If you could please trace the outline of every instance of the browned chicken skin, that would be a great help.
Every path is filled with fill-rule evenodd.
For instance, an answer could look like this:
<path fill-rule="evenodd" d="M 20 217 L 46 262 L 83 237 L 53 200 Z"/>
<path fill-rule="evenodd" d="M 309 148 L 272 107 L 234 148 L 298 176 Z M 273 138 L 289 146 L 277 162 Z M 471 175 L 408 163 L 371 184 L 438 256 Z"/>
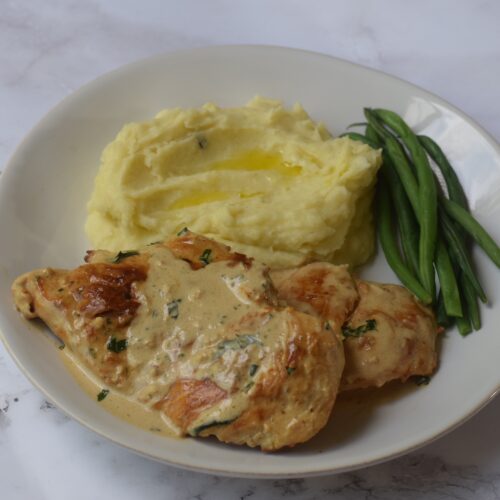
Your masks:
<path fill-rule="evenodd" d="M 431 375 L 435 370 L 437 363 L 436 340 L 438 329 L 434 315 L 431 309 L 421 304 L 406 288 L 396 285 L 384 285 L 358 280 L 357 285 L 360 296 L 359 303 L 345 327 L 346 334 L 368 326 L 367 331 L 359 336 L 347 337 L 344 343 L 346 366 L 342 377 L 341 390 L 355 389 L 381 386 L 387 382 L 398 379 L 404 382 L 412 375 Z M 368 321 L 374 321 L 374 328 L 370 330 Z"/>
<path fill-rule="evenodd" d="M 278 293 L 278 297 L 291 306 L 303 312 L 319 316 L 327 320 L 338 329 L 346 322 L 359 301 L 359 295 L 354 281 L 346 266 L 338 266 L 326 263 L 313 263 L 298 268 L 283 270 L 275 270 L 271 272 L 271 277 Z"/>

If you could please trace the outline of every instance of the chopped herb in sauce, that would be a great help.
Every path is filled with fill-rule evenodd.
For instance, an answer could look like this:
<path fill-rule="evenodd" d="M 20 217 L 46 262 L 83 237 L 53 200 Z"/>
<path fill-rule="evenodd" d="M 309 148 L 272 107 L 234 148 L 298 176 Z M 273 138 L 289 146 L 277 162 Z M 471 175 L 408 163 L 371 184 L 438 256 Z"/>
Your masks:
<path fill-rule="evenodd" d="M 247 392 L 256 384 L 252 381 L 251 381 L 244 387 L 244 391 Z"/>
<path fill-rule="evenodd" d="M 217 346 L 215 356 L 217 358 L 223 355 L 226 350 L 232 350 L 243 349 L 247 347 L 252 344 L 262 345 L 262 342 L 256 337 L 252 335 L 239 335 L 232 339 L 221 341 Z"/>
<path fill-rule="evenodd" d="M 427 385 L 429 384 L 431 379 L 430 376 L 425 376 L 421 375 L 423 376 L 416 376 L 412 377 L 413 380 L 415 384 L 419 386 L 422 385 Z"/>
<path fill-rule="evenodd" d="M 207 265 L 211 262 L 212 258 L 211 253 L 212 255 L 212 250 L 210 249 L 205 249 L 199 259 L 205 266 Z"/>
<path fill-rule="evenodd" d="M 208 141 L 205 136 L 201 135 L 198 135 L 196 138 L 198 145 L 200 149 L 205 149 L 208 145 Z"/>
<path fill-rule="evenodd" d="M 259 367 L 259 365 L 255 364 L 251 364 L 249 368 L 249 374 L 250 376 L 254 376 L 257 371 L 258 371 Z"/>
<path fill-rule="evenodd" d="M 92 347 L 89 347 L 88 351 L 91 357 L 95 359 L 96 357 L 96 349 Z"/>
<path fill-rule="evenodd" d="M 287 367 L 286 370 L 287 370 L 287 374 L 290 375 L 294 373 L 296 369 L 295 367 Z"/>
<path fill-rule="evenodd" d="M 203 424 L 189 431 L 189 434 L 194 437 L 198 436 L 201 432 L 212 427 L 219 426 L 227 425 L 230 424 L 239 418 L 240 417 L 236 417 L 231 419 L 220 421 L 212 421 L 205 424 Z"/>
<path fill-rule="evenodd" d="M 180 303 L 182 299 L 177 299 L 167 304 L 167 311 L 169 316 L 173 319 L 177 319 L 179 316 L 179 303 Z"/>
<path fill-rule="evenodd" d="M 128 343 L 127 339 L 124 339 L 118 340 L 113 336 L 108 339 L 107 346 L 106 346 L 108 350 L 117 353 L 119 353 L 123 351 L 127 348 L 128 344 Z"/>
<path fill-rule="evenodd" d="M 342 328 L 342 333 L 344 337 L 359 337 L 366 333 L 366 332 L 376 330 L 377 328 L 375 319 L 368 319 L 365 323 L 357 327 L 352 327 L 344 325 Z"/>
<path fill-rule="evenodd" d="M 105 399 L 109 393 L 109 390 L 107 389 L 102 389 L 97 396 L 97 401 L 99 402 Z"/>
<path fill-rule="evenodd" d="M 58 348 L 60 350 L 66 349 L 65 348 L 65 344 L 63 343 L 59 345 Z"/>
<path fill-rule="evenodd" d="M 179 235 L 179 237 L 184 235 L 188 233 L 189 231 L 190 230 L 186 227 L 182 228 L 177 234 L 178 237 Z"/>
<path fill-rule="evenodd" d="M 127 258 L 132 256 L 139 255 L 139 252 L 135 251 L 119 251 L 116 255 L 112 260 L 111 262 L 114 263 L 118 263 Z"/>
<path fill-rule="evenodd" d="M 326 321 L 324 325 L 324 329 L 326 330 L 330 330 L 332 329 L 331 325 L 329 321 Z"/>

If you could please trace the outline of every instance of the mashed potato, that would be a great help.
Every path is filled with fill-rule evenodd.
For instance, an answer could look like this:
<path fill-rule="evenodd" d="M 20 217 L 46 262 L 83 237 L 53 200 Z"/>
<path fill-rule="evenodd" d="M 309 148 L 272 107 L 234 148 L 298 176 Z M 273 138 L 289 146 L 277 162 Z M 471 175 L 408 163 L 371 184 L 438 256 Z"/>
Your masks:
<path fill-rule="evenodd" d="M 361 143 L 345 138 L 333 139 L 323 126 L 312 121 L 300 105 L 288 110 L 279 102 L 256 97 L 244 107 L 223 109 L 209 103 L 198 109 L 166 109 L 150 121 L 127 124 L 104 151 L 88 210 L 86 232 L 94 247 L 115 251 L 134 248 L 173 235 L 184 227 L 223 242 L 274 267 L 287 267 L 314 260 L 357 265 L 367 261 L 374 249 L 372 206 L 373 189 L 380 162 L 380 153 Z"/>

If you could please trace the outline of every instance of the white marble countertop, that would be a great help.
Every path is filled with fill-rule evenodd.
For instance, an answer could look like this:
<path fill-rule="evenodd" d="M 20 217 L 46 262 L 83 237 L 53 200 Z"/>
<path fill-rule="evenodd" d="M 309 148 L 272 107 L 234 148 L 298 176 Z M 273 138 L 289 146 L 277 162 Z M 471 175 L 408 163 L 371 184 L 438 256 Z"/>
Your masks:
<path fill-rule="evenodd" d="M 461 108 L 500 140 L 500 28 L 500 3 L 496 0 L 422 0 L 418 2 L 351 0 L 254 0 L 250 2 L 223 0 L 146 1 L 120 0 L 47 0 L 43 3 L 24 0 L 0 0 L 0 170 L 27 131 L 63 97 L 91 79 L 125 63 L 163 51 L 214 44 L 269 44 L 298 47 L 327 53 L 391 73 L 434 92 Z M 338 499 L 500 499 L 500 397 L 459 429 L 410 455 L 363 470 L 322 478 L 267 481 L 222 478 L 179 470 L 145 459 L 110 443 L 78 425 L 56 409 L 25 379 L 0 343 L 0 496 L 2 500 L 32 499 L 49 500 L 117 498 L 124 500 L 139 498 L 200 500 L 257 498 Z"/>

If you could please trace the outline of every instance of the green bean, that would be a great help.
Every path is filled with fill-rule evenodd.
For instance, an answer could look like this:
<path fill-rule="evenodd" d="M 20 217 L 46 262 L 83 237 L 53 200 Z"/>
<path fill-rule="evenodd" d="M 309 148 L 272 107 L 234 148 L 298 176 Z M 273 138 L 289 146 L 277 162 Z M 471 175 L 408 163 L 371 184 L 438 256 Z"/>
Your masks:
<path fill-rule="evenodd" d="M 438 237 L 436 252 L 435 263 L 441 289 L 440 291 L 443 297 L 446 312 L 448 316 L 461 317 L 463 314 L 457 281 L 453 267 L 446 247 L 442 239 Z"/>
<path fill-rule="evenodd" d="M 385 151 L 383 153 L 383 164 L 382 169 L 388 182 L 389 186 L 398 214 L 398 224 L 401 235 L 401 244 L 407 265 L 409 265 L 416 276 L 418 276 L 418 240 L 419 228 L 406 195 L 391 160 Z M 353 140 L 357 140 L 369 145 L 375 149 L 380 148 L 375 134 L 375 141 L 374 141 L 360 134 L 350 132 L 340 135 L 349 137 Z"/>
<path fill-rule="evenodd" d="M 465 209 L 455 202 L 443 198 L 442 204 L 447 214 L 451 216 L 455 221 L 467 231 L 485 252 L 495 264 L 498 267 L 500 267 L 500 248 L 497 244 L 481 225 L 476 221 L 472 215 L 468 213 Z"/>
<path fill-rule="evenodd" d="M 380 149 L 380 146 L 363 135 L 358 133 L 352 132 L 348 132 L 343 134 L 342 134 L 338 137 L 348 137 L 353 140 L 361 142 L 368 145 L 374 149 Z"/>
<path fill-rule="evenodd" d="M 383 157 L 382 172 L 387 180 L 388 184 L 398 217 L 397 218 L 400 234 L 401 247 L 407 264 L 410 268 L 414 275 L 418 277 L 419 269 L 418 244 L 419 238 L 419 227 L 410 203 L 393 163 L 386 151 L 383 151 Z"/>
<path fill-rule="evenodd" d="M 444 328 L 450 327 L 453 323 L 454 319 L 453 317 L 447 315 L 444 302 L 443 296 L 440 289 L 438 296 L 436 310 L 436 317 L 438 325 Z"/>
<path fill-rule="evenodd" d="M 419 192 L 418 183 L 413 173 L 405 153 L 403 149 L 397 140 L 391 136 L 390 136 L 385 139 L 385 149 L 393 164 L 403 185 L 415 214 L 418 220 L 420 219 L 419 198 Z"/>
<path fill-rule="evenodd" d="M 465 304 L 465 308 L 467 312 L 473 327 L 475 330 L 479 330 L 481 327 L 480 313 L 477 301 L 477 296 L 474 288 L 469 281 L 466 275 L 465 276 L 462 272 L 459 279 L 461 286 L 462 294 Z"/>
<path fill-rule="evenodd" d="M 425 151 L 419 142 L 415 134 L 400 116 L 390 110 L 378 109 L 373 112 L 382 122 L 397 133 L 409 151 L 416 169 L 418 180 L 418 198 L 420 231 L 419 248 L 419 265 L 420 275 L 423 285 L 433 297 L 435 292 L 435 279 L 433 263 L 437 238 L 437 185 Z"/>
<path fill-rule="evenodd" d="M 403 188 L 392 163 L 388 156 L 384 151 L 383 156 L 383 164 L 382 168 L 388 181 L 390 190 L 399 215 L 398 220 L 401 236 L 401 244 L 407 265 L 411 267 L 413 272 L 418 276 L 418 238 L 419 230 L 413 212 Z M 381 148 L 377 143 L 358 133 L 348 132 L 339 137 L 345 136 L 369 145 L 375 149 Z"/>
<path fill-rule="evenodd" d="M 365 108 L 364 112 L 368 121 L 367 132 L 373 139 L 374 135 L 378 138 L 378 142 L 382 142 L 402 182 L 417 218 L 419 217 L 418 184 L 414 174 L 413 169 L 409 161 L 403 148 L 394 135 L 385 129 L 375 114 L 369 108 Z"/>
<path fill-rule="evenodd" d="M 379 239 L 387 261 L 390 266 L 404 285 L 414 293 L 423 303 L 428 304 L 432 302 L 432 296 L 425 290 L 417 279 L 412 274 L 402 261 L 394 235 L 392 224 L 392 216 L 393 212 L 391 200 L 387 187 L 385 179 L 383 178 L 379 180 L 379 191 L 378 195 L 379 207 L 378 219 L 379 229 Z"/>
<path fill-rule="evenodd" d="M 352 123 L 346 127 L 348 130 L 352 128 L 364 126 L 368 125 L 367 124 L 366 122 L 354 122 L 356 123 Z"/>
<path fill-rule="evenodd" d="M 418 273 L 418 237 L 419 231 L 417 223 L 406 195 L 392 163 L 388 156 L 384 151 L 382 169 L 388 182 L 390 191 L 396 207 L 398 215 L 398 224 L 401 235 L 401 244 L 406 263 L 417 277 Z M 375 149 L 381 148 L 377 143 L 358 133 L 349 132 L 341 135 L 340 137 L 346 136 L 369 145 Z"/>
<path fill-rule="evenodd" d="M 456 319 L 455 317 L 456 324 L 460 334 L 464 337 L 471 333 L 472 332 L 472 328 L 469 319 L 465 317 L 457 317 Z"/>
<path fill-rule="evenodd" d="M 380 139 L 373 128 L 374 127 L 369 124 L 368 124 L 365 130 L 365 134 L 366 138 L 377 144 L 381 147 Z"/>
<path fill-rule="evenodd" d="M 466 275 L 481 301 L 485 303 L 488 301 L 484 291 L 475 275 L 462 238 L 460 236 L 453 222 L 445 212 L 441 210 L 440 213 L 440 224 L 450 252 L 453 260 L 458 268 Z"/>
<path fill-rule="evenodd" d="M 412 130 L 400 116 L 396 113 L 392 111 L 386 109 L 380 108 L 375 109 L 371 110 L 380 121 L 385 125 L 391 129 L 401 138 L 414 136 L 416 138 L 415 134 Z"/>
<path fill-rule="evenodd" d="M 466 210 L 468 206 L 467 199 L 456 173 L 438 144 L 430 138 L 419 134 L 418 139 L 429 155 L 434 161 L 441 171 L 447 187 L 449 198 L 459 204 Z"/>
<path fill-rule="evenodd" d="M 378 118 L 370 108 L 364 108 L 364 113 L 370 127 L 372 127 L 373 131 L 378 137 L 380 141 L 384 141 L 388 137 L 392 137 L 394 138 L 393 134 L 386 129 L 384 127 L 380 122 Z"/>

